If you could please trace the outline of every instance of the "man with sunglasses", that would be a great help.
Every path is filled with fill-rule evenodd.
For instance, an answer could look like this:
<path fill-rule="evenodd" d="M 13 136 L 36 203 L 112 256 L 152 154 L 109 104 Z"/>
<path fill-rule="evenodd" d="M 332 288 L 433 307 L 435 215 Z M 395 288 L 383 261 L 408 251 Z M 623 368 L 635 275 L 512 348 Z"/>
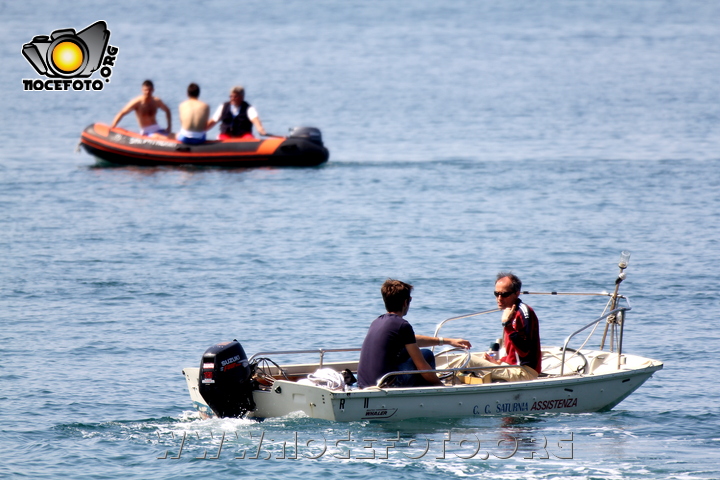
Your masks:
<path fill-rule="evenodd" d="M 457 347 L 470 348 L 471 344 L 468 340 L 415 335 L 413 328 L 403 317 L 407 314 L 412 297 L 410 296 L 413 286 L 398 280 L 389 279 L 381 286 L 381 292 L 387 312 L 372 322 L 362 346 L 358 369 L 358 386 L 364 388 L 376 385 L 382 376 L 392 371 L 431 370 L 435 369 L 435 359 L 431 350 L 422 347 L 448 344 Z M 412 374 L 398 375 L 391 380 L 390 387 L 444 386 L 433 371 L 420 374 Z"/>
<path fill-rule="evenodd" d="M 498 308 L 502 309 L 503 343 L 507 354 L 499 359 L 495 359 L 486 353 L 472 355 L 471 359 L 467 366 L 472 367 L 489 367 L 501 365 L 515 365 L 518 366 L 491 370 L 491 379 L 495 381 L 519 381 L 536 379 L 541 371 L 541 363 L 542 359 L 538 319 L 532 308 L 522 302 L 519 297 L 521 290 L 522 282 L 516 275 L 506 272 L 502 272 L 497 275 L 494 293 Z M 459 367 L 462 359 L 451 361 L 448 367 L 452 368 Z"/>
<path fill-rule="evenodd" d="M 503 310 L 502 320 L 503 330 L 503 343 L 507 354 L 499 360 L 494 360 L 485 352 L 484 356 L 485 360 L 498 364 L 518 365 L 522 367 L 506 369 L 507 381 L 536 379 L 541 371 L 541 363 L 542 359 L 538 319 L 532 308 L 522 302 L 519 297 L 522 285 L 521 281 L 515 274 L 502 272 L 498 274 L 494 292 L 498 307 Z M 493 378 L 500 373 L 496 369 L 493 373 Z"/>

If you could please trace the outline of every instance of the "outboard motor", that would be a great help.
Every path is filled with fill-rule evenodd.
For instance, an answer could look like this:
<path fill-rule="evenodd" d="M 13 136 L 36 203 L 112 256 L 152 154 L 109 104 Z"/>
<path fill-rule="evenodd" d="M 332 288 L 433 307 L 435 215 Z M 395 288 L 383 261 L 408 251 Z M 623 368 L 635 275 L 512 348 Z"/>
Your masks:
<path fill-rule="evenodd" d="M 321 131 L 317 128 L 313 127 L 298 126 L 290 129 L 289 138 L 300 138 L 305 139 L 318 145 L 323 146 Z"/>
<path fill-rule="evenodd" d="M 243 349 L 236 339 L 231 342 L 219 343 L 209 348 L 204 352 L 201 362 L 198 388 L 200 393 L 217 417 L 243 417 L 247 412 L 255 409 L 252 393 L 253 388 L 252 377 L 253 373 Z"/>

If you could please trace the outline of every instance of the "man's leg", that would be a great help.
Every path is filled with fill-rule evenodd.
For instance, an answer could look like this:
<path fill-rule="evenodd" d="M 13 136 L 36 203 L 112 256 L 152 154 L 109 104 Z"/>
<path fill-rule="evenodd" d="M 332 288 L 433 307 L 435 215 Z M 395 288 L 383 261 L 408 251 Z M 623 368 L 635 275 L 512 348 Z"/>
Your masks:
<path fill-rule="evenodd" d="M 408 374 L 404 375 L 398 375 L 392 385 L 395 387 L 404 387 L 427 386 L 431 385 L 419 374 Z M 432 351 L 428 349 L 420 349 L 423 356 L 432 369 L 435 369 L 435 358 Z M 410 358 L 398 366 L 398 371 L 418 370 L 411 358 Z"/>
<path fill-rule="evenodd" d="M 538 377 L 537 373 L 531 368 L 524 366 L 519 367 L 487 369 L 476 371 L 480 373 L 491 373 L 492 380 L 510 382 L 515 381 L 532 380 Z M 484 359 L 484 353 L 477 353 L 472 355 L 467 367 L 493 367 L 498 365 Z M 461 367 L 465 357 L 462 355 L 448 362 L 448 368 L 457 368 Z"/>

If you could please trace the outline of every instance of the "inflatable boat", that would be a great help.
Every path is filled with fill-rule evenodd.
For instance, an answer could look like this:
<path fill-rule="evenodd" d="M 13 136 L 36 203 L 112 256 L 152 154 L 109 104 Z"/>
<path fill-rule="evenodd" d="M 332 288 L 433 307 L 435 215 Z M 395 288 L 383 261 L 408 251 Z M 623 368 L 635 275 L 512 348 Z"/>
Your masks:
<path fill-rule="evenodd" d="M 222 140 L 210 140 L 200 145 L 188 145 L 171 138 L 151 138 L 120 128 L 110 128 L 108 125 L 97 123 L 88 126 L 81 134 L 80 144 L 87 152 L 104 161 L 121 165 L 153 166 L 170 165 L 217 166 L 226 167 L 297 166 L 316 166 L 328 161 L 329 153 L 323 144 L 320 130 L 312 127 L 297 127 L 291 130 L 287 137 L 249 138 Z"/>

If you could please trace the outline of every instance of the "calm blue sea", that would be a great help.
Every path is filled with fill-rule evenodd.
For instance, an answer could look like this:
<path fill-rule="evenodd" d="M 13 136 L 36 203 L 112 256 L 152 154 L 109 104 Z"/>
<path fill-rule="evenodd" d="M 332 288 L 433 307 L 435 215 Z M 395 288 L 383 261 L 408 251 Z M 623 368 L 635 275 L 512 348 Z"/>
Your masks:
<path fill-rule="evenodd" d="M 52 2 L 0 2 L 0 91 L 2 96 L 0 180 L 0 478 L 65 479 L 294 478 L 693 479 L 720 479 L 720 390 L 715 372 L 720 344 L 720 3 L 708 0 L 369 2 L 346 1 L 286 2 Z M 633 252 L 622 292 L 632 303 L 625 334 L 625 351 L 665 361 L 665 368 L 611 412 L 576 415 L 338 424 L 296 416 L 265 421 L 201 420 L 193 413 L 181 369 L 198 364 L 203 351 L 217 342 L 237 338 L 249 353 L 277 349 L 359 346 L 369 324 L 383 309 L 378 287 L 388 276 L 415 284 L 409 319 L 419 333 L 430 334 L 442 319 L 493 307 L 494 274 L 511 268 L 531 291 L 611 291 L 621 250 Z M 216 107 L 234 84 L 242 84 L 269 132 L 281 134 L 297 124 L 319 126 L 331 154 L 329 163 L 318 168 L 237 170 L 97 167 L 92 156 L 74 151 L 82 128 L 93 122 L 109 122 L 148 77 L 175 115 L 189 81 L 201 84 L 201 98 Z M 23 43 L 61 28 L 81 29 L 99 20 L 106 20 L 119 56 L 102 91 L 24 92 L 22 79 L 39 77 L 20 53 Z M 543 344 L 554 345 L 601 312 L 602 304 L 561 297 L 526 296 L 540 317 Z M 456 327 L 481 350 L 498 336 L 498 319 L 482 317 Z M 120 125 L 137 128 L 129 116 Z"/>

